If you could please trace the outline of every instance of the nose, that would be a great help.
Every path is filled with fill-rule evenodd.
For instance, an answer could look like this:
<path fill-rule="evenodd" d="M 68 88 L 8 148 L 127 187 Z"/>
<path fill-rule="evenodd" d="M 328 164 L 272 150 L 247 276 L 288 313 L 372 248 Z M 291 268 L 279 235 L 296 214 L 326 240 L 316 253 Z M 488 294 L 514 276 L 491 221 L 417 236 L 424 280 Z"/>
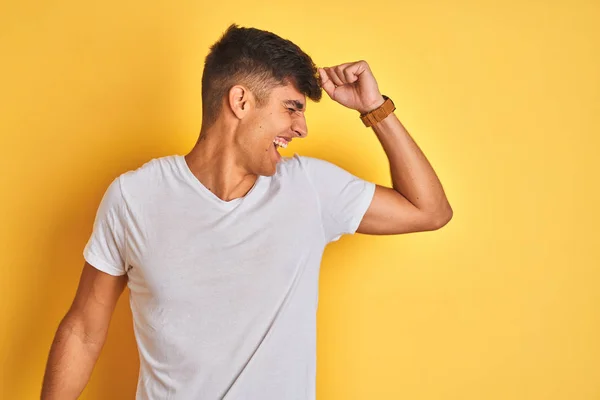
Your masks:
<path fill-rule="evenodd" d="M 305 117 L 303 114 L 301 117 L 295 118 L 292 124 L 291 128 L 294 133 L 294 137 L 296 137 L 305 138 L 308 134 L 308 130 Z"/>

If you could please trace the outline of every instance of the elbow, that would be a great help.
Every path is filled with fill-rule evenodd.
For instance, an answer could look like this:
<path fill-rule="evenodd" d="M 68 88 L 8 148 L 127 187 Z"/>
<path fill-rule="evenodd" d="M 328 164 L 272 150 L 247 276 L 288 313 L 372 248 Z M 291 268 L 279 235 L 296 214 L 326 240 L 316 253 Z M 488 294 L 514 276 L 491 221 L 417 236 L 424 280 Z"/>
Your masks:
<path fill-rule="evenodd" d="M 436 213 L 434 218 L 432 218 L 433 230 L 437 230 L 440 229 L 449 223 L 453 216 L 453 211 L 449 204 L 443 209 L 443 210 Z"/>

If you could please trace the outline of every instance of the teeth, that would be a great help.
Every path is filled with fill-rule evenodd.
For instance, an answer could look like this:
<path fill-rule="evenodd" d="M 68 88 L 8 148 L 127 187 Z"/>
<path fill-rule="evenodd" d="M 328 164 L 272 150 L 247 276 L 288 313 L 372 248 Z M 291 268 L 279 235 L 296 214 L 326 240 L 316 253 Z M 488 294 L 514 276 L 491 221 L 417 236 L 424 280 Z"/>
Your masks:
<path fill-rule="evenodd" d="M 287 144 L 284 140 L 277 138 L 273 140 L 273 143 L 275 143 L 275 145 L 280 147 L 287 148 Z"/>

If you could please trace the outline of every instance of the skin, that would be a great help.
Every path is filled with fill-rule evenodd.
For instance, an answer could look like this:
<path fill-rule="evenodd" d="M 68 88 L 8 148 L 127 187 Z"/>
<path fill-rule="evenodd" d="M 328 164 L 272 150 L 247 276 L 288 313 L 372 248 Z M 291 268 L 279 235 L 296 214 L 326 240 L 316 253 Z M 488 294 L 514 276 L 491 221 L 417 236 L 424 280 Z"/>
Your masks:
<path fill-rule="evenodd" d="M 244 85 L 237 85 L 231 88 L 227 97 L 223 100 L 222 111 L 217 120 L 210 128 L 201 130 L 200 138 L 194 147 L 185 158 L 190 169 L 200 182 L 222 200 L 227 201 L 244 196 L 253 186 L 258 175 L 271 176 L 275 174 L 277 161 L 274 151 L 273 141 L 278 135 L 290 138 L 305 138 L 308 133 L 305 116 L 306 104 L 306 96 L 300 93 L 292 84 L 273 88 L 266 106 L 258 108 L 253 94 Z"/>
<path fill-rule="evenodd" d="M 86 262 L 83 268 L 78 287 L 73 303 L 59 325 L 51 347 L 43 381 L 41 396 L 41 400 L 62 400 L 77 399 L 83 391 L 91 375 L 105 342 L 110 322 L 117 302 L 127 283 L 127 275 L 119 276 L 113 276 L 105 273 L 95 268 Z"/>

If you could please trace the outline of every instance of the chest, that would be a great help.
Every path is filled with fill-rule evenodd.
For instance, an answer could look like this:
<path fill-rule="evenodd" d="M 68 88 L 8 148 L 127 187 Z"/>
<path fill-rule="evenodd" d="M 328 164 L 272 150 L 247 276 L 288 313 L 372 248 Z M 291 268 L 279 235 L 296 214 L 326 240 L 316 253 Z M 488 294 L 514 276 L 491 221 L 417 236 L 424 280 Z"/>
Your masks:
<path fill-rule="evenodd" d="M 160 202 L 160 206 L 137 213 L 138 224 L 145 232 L 129 244 L 133 268 L 129 274 L 131 290 L 144 291 L 156 298 L 171 301 L 190 299 L 190 291 L 197 296 L 209 298 L 216 297 L 250 299 L 257 295 L 263 296 L 271 291 L 274 295 L 291 282 L 304 263 L 318 259 L 324 248 L 324 243 L 318 203 L 309 193 L 291 195 L 279 192 L 267 195 L 260 201 L 247 205 L 243 203 L 230 210 L 222 210 L 180 199 L 173 199 Z"/>

